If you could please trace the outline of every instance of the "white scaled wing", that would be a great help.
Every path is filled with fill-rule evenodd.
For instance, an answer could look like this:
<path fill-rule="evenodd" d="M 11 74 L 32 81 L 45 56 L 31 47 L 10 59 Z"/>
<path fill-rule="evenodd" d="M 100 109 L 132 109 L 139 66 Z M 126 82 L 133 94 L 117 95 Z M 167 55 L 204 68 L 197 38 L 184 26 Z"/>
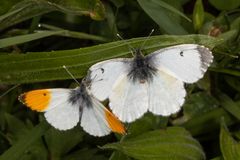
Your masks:
<path fill-rule="evenodd" d="M 107 61 L 100 62 L 90 67 L 89 72 L 88 78 L 92 79 L 91 80 L 91 87 L 90 89 L 92 94 L 101 101 L 102 101 L 108 98 L 112 89 L 112 87 L 119 77 L 121 75 L 126 72 L 127 72 L 129 65 L 129 63 L 127 59 L 122 59 L 118 58 L 120 59 L 107 60 Z"/>
<path fill-rule="evenodd" d="M 44 115 L 45 116 L 47 121 L 54 127 L 60 130 L 65 130 L 70 129 L 77 125 L 77 124 L 79 120 L 79 106 L 77 105 L 73 105 L 73 104 L 69 102 L 69 97 L 72 90 L 70 89 L 38 89 L 40 90 L 35 90 L 24 93 L 19 96 L 19 100 L 25 104 L 27 106 L 33 110 L 40 112 L 45 112 Z"/>
<path fill-rule="evenodd" d="M 184 98 L 186 94 L 184 87 L 184 85 L 182 81 L 175 78 L 161 71 L 159 71 L 154 75 L 153 79 L 149 85 L 149 91 L 148 89 L 149 97 L 149 111 L 157 115 L 160 115 L 167 116 L 180 110 L 180 108 L 184 102 Z"/>
<path fill-rule="evenodd" d="M 201 78 L 202 78 L 207 69 L 213 61 L 213 57 L 211 52 L 209 49 L 199 45 L 193 44 L 183 44 L 181 45 L 177 45 L 172 47 L 168 47 L 163 49 L 158 50 L 147 56 L 153 66 L 159 70 L 163 71 L 174 77 L 187 83 L 191 83 L 195 82 Z"/>
<path fill-rule="evenodd" d="M 94 136 L 103 136 L 108 135 L 111 131 L 107 124 L 105 117 L 104 110 L 101 108 L 104 107 L 101 103 L 94 103 L 93 101 L 93 106 L 84 106 L 82 112 L 81 121 L 81 125 L 85 131 Z"/>
<path fill-rule="evenodd" d="M 93 98 L 91 98 L 92 100 L 92 105 L 90 106 L 83 106 L 82 114 L 81 119 L 81 125 L 85 131 L 94 136 L 103 136 L 108 135 L 111 131 L 123 134 L 125 133 L 125 129 L 124 127 L 118 119 L 100 103 L 97 99 Z"/>
<path fill-rule="evenodd" d="M 148 95 L 147 91 L 148 85 L 147 83 L 134 82 L 130 80 L 129 79 L 126 74 L 121 76 L 113 87 L 113 89 L 109 99 L 110 102 L 109 105 L 112 110 L 112 111 L 121 121 L 126 122 L 131 122 L 141 117 L 148 109 Z"/>
<path fill-rule="evenodd" d="M 60 130 L 67 130 L 72 128 L 75 126 L 76 126 L 79 121 L 79 107 L 80 106 L 71 104 L 68 100 L 70 93 L 71 90 L 69 89 L 49 89 L 49 90 L 51 93 L 51 99 L 49 105 L 44 114 L 45 117 L 48 122 L 54 127 Z"/>

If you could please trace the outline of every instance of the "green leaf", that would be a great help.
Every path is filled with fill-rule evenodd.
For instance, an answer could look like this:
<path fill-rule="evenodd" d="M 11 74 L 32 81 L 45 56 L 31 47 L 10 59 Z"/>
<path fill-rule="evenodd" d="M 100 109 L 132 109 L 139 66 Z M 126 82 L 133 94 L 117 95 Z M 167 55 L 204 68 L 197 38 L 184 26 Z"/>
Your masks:
<path fill-rule="evenodd" d="M 78 150 L 74 152 L 63 157 L 62 160 L 79 160 L 81 156 L 81 160 L 92 160 L 96 157 L 94 157 L 95 155 L 98 150 L 97 149 L 93 149 L 86 148 L 79 150 Z"/>
<path fill-rule="evenodd" d="M 19 2 L 19 0 L 9 0 L 7 1 L 1 1 L 0 10 L 0 15 L 4 14 L 5 13 L 15 4 Z"/>
<path fill-rule="evenodd" d="M 229 1 L 221 0 L 209 0 L 210 3 L 215 7 L 220 10 L 229 10 L 237 8 L 240 6 L 240 1 L 238 0 L 227 0 Z"/>
<path fill-rule="evenodd" d="M 122 7 L 124 4 L 124 0 L 109 0 L 118 8 Z"/>
<path fill-rule="evenodd" d="M 0 156 L 0 160 L 18 160 L 20 156 L 24 154 L 27 149 L 35 142 L 48 130 L 49 126 L 45 121 L 43 121 L 32 129 L 27 133 L 16 143 Z"/>
<path fill-rule="evenodd" d="M 135 121 L 127 126 L 127 133 L 128 133 L 125 138 L 125 139 L 128 138 L 135 137 L 135 136 L 145 132 L 148 131 L 153 130 L 156 124 L 156 122 L 154 122 L 156 118 L 157 117 L 151 114 L 147 114 L 145 115 L 141 118 Z"/>
<path fill-rule="evenodd" d="M 231 76 L 224 76 L 224 77 L 226 81 L 232 88 L 240 93 L 240 81 L 238 77 L 238 79 Z"/>
<path fill-rule="evenodd" d="M 51 156 L 51 160 L 52 159 L 60 158 L 63 155 L 70 151 L 74 147 L 81 141 L 84 133 L 81 130 L 79 126 L 78 126 L 73 129 L 65 131 L 61 131 L 54 129 L 56 128 L 51 128 L 45 135 L 46 144 L 47 144 Z"/>
<path fill-rule="evenodd" d="M 15 143 L 25 135 L 29 130 L 23 122 L 23 121 L 20 120 L 14 116 L 7 113 L 4 114 L 4 115 L 6 122 L 8 131 L 8 135 L 7 135 L 11 145 Z"/>
<path fill-rule="evenodd" d="M 105 5 L 106 11 L 106 17 L 110 31 L 109 29 L 109 32 L 112 33 L 112 38 L 114 39 L 118 39 L 117 36 L 118 32 L 115 16 L 113 10 L 109 4 L 107 4 Z"/>
<path fill-rule="evenodd" d="M 182 123 L 187 121 L 191 121 L 191 119 L 207 113 L 218 107 L 219 103 L 215 98 L 209 95 L 205 92 L 196 92 L 198 93 L 191 94 L 187 99 L 184 105 L 183 106 L 183 110 L 184 116 L 173 121 L 173 124 L 177 125 L 182 124 Z"/>
<path fill-rule="evenodd" d="M 122 159 L 127 160 L 131 160 L 130 157 L 129 157 L 121 152 L 119 151 L 114 151 L 109 159 L 110 160 L 124 160 Z"/>
<path fill-rule="evenodd" d="M 213 97 L 205 92 L 197 92 L 199 93 L 191 94 L 189 98 L 184 105 L 184 116 L 185 114 L 188 118 L 192 118 L 198 115 L 201 115 L 210 111 L 218 107 L 219 104 L 217 100 Z"/>
<path fill-rule="evenodd" d="M 28 34 L 26 35 L 22 35 L 8 38 L 0 39 L 0 48 L 9 47 L 7 46 L 15 45 L 31 41 L 46 37 L 52 36 L 53 35 L 57 35 L 64 32 L 65 31 L 40 31 L 40 32 Z"/>
<path fill-rule="evenodd" d="M 239 159 L 240 155 L 240 143 L 235 140 L 234 139 L 229 132 L 225 124 L 223 123 L 225 122 L 222 122 L 220 136 L 220 143 L 221 151 L 223 155 L 224 160 L 235 160 Z"/>
<path fill-rule="evenodd" d="M 54 11 L 59 11 L 67 14 L 84 15 L 88 15 L 92 18 L 96 20 L 100 20 L 104 19 L 105 13 L 104 7 L 100 0 L 80 0 L 82 1 L 76 0 L 25 0 L 23 1 L 18 3 L 14 6 L 12 8 L 7 14 L 9 16 L 3 15 L 0 18 L 0 31 L 8 27 L 26 20 L 34 17 Z"/>
<path fill-rule="evenodd" d="M 160 0 L 138 0 L 138 2 L 145 12 L 159 25 L 161 29 L 162 29 L 169 34 L 187 34 L 187 32 L 175 19 L 171 18 L 168 14 L 169 10 L 172 12 L 176 13 L 179 15 L 186 17 L 185 15 L 184 15 L 179 11 L 173 7 L 164 2 Z"/>
<path fill-rule="evenodd" d="M 219 129 L 220 124 L 221 120 L 221 117 L 224 117 L 225 120 L 227 125 L 230 125 L 236 122 L 236 120 L 225 111 L 225 110 L 221 108 L 218 108 L 213 110 L 201 115 L 202 116 L 197 116 L 184 123 L 182 126 L 186 128 L 187 130 L 191 132 L 191 134 L 195 136 L 211 132 L 212 131 Z"/>
<path fill-rule="evenodd" d="M 194 139 L 192 137 L 184 128 L 178 127 L 169 127 L 162 130 L 158 130 L 147 132 L 123 142 L 117 143 L 107 144 L 101 148 L 108 149 L 113 149 L 118 150 L 131 157 L 136 159 L 143 160 L 163 160 L 161 159 L 168 160 L 201 160 L 205 159 L 205 155 L 199 143 Z"/>
<path fill-rule="evenodd" d="M 210 66 L 209 70 L 212 71 L 220 73 L 228 74 L 229 75 L 238 76 L 239 78 L 240 74 L 240 71 L 232 69 L 219 68 L 211 67 Z"/>
<path fill-rule="evenodd" d="M 153 130 L 157 128 L 165 128 L 168 122 L 168 117 L 157 116 L 150 113 L 147 113 L 141 118 L 126 126 L 127 130 L 127 135 L 123 136 L 120 141 L 122 142 L 135 137 L 145 132 Z M 114 151 L 111 156 L 110 159 L 111 160 L 131 159 L 122 153 L 118 151 Z"/>
<path fill-rule="evenodd" d="M 103 37 L 90 34 L 87 33 L 74 31 L 68 30 L 58 27 L 46 24 L 41 24 L 41 27 L 44 28 L 51 30 L 52 32 L 55 31 L 56 33 L 56 35 L 61 36 L 75 38 L 81 39 L 85 39 L 97 41 L 101 41 L 104 42 L 109 41 L 109 40 Z M 19 29 L 17 30 L 16 28 L 15 32 L 17 32 L 16 34 L 20 33 L 21 34 L 28 34 L 28 30 Z M 50 31 L 41 30 L 37 30 L 34 32 L 39 33 L 49 32 L 50 34 Z M 42 38 L 41 36 L 40 38 Z"/>
<path fill-rule="evenodd" d="M 221 105 L 224 109 L 230 113 L 239 120 L 240 120 L 240 108 L 239 104 L 235 103 L 232 99 L 225 94 L 220 92 L 219 91 L 217 95 L 219 99 L 219 100 L 221 103 Z"/>
<path fill-rule="evenodd" d="M 212 159 L 210 160 L 223 160 L 222 157 L 216 157 Z"/>
<path fill-rule="evenodd" d="M 202 2 L 202 0 L 197 0 L 195 3 L 193 14 L 193 24 L 196 31 L 197 31 L 202 27 L 204 20 L 204 10 Z"/>
<path fill-rule="evenodd" d="M 22 55 L 0 55 L 0 83 L 5 84 L 23 83 L 38 82 L 50 80 L 70 79 L 71 78 L 62 67 L 64 64 L 68 67 L 71 73 L 73 73 L 76 78 L 80 78 L 84 76 L 88 68 L 89 67 L 97 62 L 112 58 L 123 57 L 128 55 L 132 55 L 126 44 L 126 42 L 135 47 L 139 47 L 143 42 L 146 38 L 137 38 L 133 39 L 127 40 L 125 42 L 119 41 L 104 44 L 95 46 L 78 49 L 61 51 L 44 52 L 40 52 L 30 53 Z M 185 43 L 195 43 L 207 46 L 211 49 L 222 42 L 222 40 L 207 36 L 201 35 L 173 36 L 166 36 L 154 36 L 150 37 L 146 44 L 144 48 L 146 53 L 150 53 L 158 49 L 173 45 Z"/>

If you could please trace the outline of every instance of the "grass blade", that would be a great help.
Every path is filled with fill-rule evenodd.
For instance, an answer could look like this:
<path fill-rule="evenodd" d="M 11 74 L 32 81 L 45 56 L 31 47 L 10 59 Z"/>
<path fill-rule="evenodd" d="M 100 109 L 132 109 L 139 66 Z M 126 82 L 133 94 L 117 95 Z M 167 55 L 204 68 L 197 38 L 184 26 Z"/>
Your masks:
<path fill-rule="evenodd" d="M 20 156 L 24 153 L 27 148 L 31 146 L 31 144 L 37 140 L 49 129 L 49 125 L 44 121 L 43 121 L 31 130 L 14 145 L 0 156 L 0 160 L 18 160 Z"/>
<path fill-rule="evenodd" d="M 30 53 L 22 55 L 4 55 L 0 56 L 0 82 L 6 84 L 37 82 L 51 80 L 70 79 L 69 75 L 68 75 L 61 66 L 66 65 L 76 78 L 80 78 L 84 76 L 88 68 L 93 64 L 100 61 L 112 58 L 123 57 L 132 54 L 126 45 L 126 44 L 121 41 L 113 42 L 95 46 L 85 48 L 70 50 L 60 51 L 44 52 L 40 52 Z M 212 37 L 201 35 L 189 35 L 187 36 L 156 36 L 150 37 L 145 46 L 146 53 L 149 53 L 158 49 L 172 45 L 184 43 L 195 43 L 204 45 L 211 48 L 212 48 L 223 41 Z M 125 41 L 134 47 L 139 47 L 143 42 L 146 38 L 137 38 Z"/>
<path fill-rule="evenodd" d="M 40 31 L 40 32 L 28 34 L 27 35 L 23 35 L 12 37 L 1 39 L 0 40 L 0 48 L 2 48 L 10 46 L 19 44 L 35 40 L 42 38 L 47 37 L 54 35 L 57 35 L 64 32 L 65 31 Z"/>

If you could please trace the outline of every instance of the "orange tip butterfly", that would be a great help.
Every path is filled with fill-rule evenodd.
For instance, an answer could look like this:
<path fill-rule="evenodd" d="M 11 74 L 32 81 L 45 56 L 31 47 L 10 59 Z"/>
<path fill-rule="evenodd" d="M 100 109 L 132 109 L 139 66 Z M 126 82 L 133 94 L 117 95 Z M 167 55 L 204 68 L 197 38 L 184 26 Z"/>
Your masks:
<path fill-rule="evenodd" d="M 106 108 L 95 98 L 91 94 L 87 86 L 87 81 L 83 80 L 80 86 L 74 89 L 61 89 L 63 88 L 55 89 L 43 89 L 35 90 L 24 93 L 19 96 L 19 100 L 24 104 L 33 110 L 40 112 L 45 112 L 44 115 L 47 121 L 54 127 L 60 130 L 67 130 L 72 128 L 77 125 L 78 121 L 85 131 L 94 136 L 104 136 L 110 133 L 111 131 L 116 132 L 121 134 L 125 134 L 125 129 L 122 123 L 118 119 L 115 115 L 114 115 Z"/>
<path fill-rule="evenodd" d="M 134 49 L 135 56 L 132 58 L 120 58 L 103 61 L 96 64 L 90 67 L 88 77 L 91 79 L 95 79 L 90 86 L 90 90 L 93 95 L 101 101 L 109 98 L 109 105 L 115 115 L 123 122 L 131 122 L 141 117 L 145 113 L 149 111 L 157 115 L 167 116 L 171 114 L 179 111 L 185 100 L 186 92 L 184 87 L 184 83 L 193 83 L 201 79 L 213 60 L 212 52 L 206 47 L 195 44 L 182 44 L 158 50 L 144 57 L 140 49 Z"/>

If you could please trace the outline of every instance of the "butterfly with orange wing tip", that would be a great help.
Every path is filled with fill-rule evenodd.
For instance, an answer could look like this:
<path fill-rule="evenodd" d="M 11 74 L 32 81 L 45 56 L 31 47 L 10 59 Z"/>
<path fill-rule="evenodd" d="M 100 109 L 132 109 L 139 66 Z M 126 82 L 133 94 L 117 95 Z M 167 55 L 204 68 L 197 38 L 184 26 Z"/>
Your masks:
<path fill-rule="evenodd" d="M 57 129 L 62 130 L 67 130 L 73 128 L 79 122 L 83 129 L 91 135 L 96 136 L 103 136 L 108 135 L 111 131 L 116 132 L 121 134 L 125 134 L 125 129 L 122 123 L 118 120 L 116 116 L 114 115 L 106 108 L 95 98 L 91 94 L 87 86 L 89 84 L 84 80 L 82 80 L 81 86 L 74 89 L 64 89 L 60 88 L 56 89 L 43 89 L 35 90 L 24 93 L 19 96 L 19 100 L 24 104 L 33 110 L 40 112 L 45 112 L 44 115 L 46 119 L 51 125 Z"/>
<path fill-rule="evenodd" d="M 149 111 L 157 115 L 169 116 L 171 114 L 179 111 L 185 100 L 186 92 L 184 87 L 184 83 L 193 83 L 201 79 L 213 60 L 212 52 L 206 47 L 195 44 L 182 44 L 158 50 L 144 57 L 140 49 L 134 49 L 133 51 L 135 55 L 133 58 L 120 58 L 107 60 L 96 64 L 90 67 L 88 75 L 91 79 L 96 79 L 91 83 L 90 90 L 93 95 L 101 101 L 109 98 L 109 105 L 115 115 L 123 122 L 131 122 L 141 117 L 145 113 Z"/>

